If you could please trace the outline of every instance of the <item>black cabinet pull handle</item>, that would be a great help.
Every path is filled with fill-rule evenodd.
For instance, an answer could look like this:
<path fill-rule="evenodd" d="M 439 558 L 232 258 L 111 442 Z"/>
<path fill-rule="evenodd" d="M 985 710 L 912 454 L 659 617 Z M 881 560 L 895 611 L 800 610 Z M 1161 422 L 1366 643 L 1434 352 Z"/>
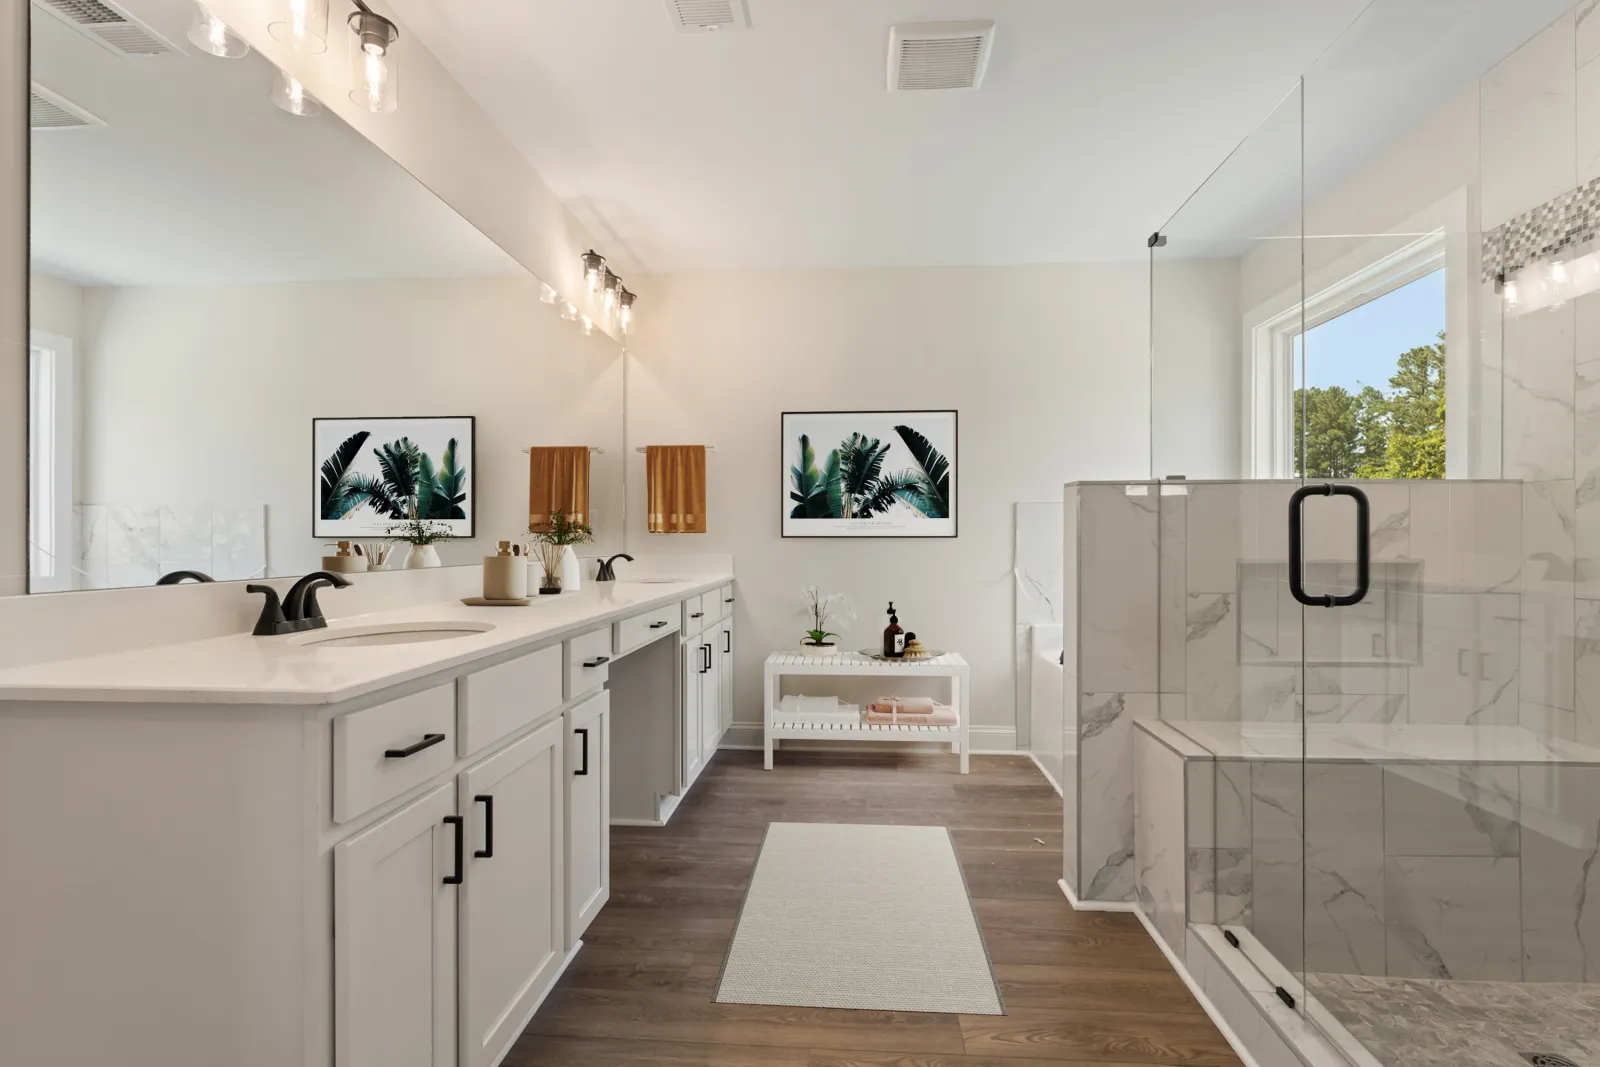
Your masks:
<path fill-rule="evenodd" d="M 723 630 L 724 642 L 723 654 L 731 654 L 731 630 Z"/>
<path fill-rule="evenodd" d="M 707 673 L 711 670 L 713 646 L 708 643 L 701 646 L 703 655 L 703 664 L 700 673 Z"/>
<path fill-rule="evenodd" d="M 735 598 L 729 597 L 724 600 L 724 603 L 730 604 L 735 602 Z"/>
<path fill-rule="evenodd" d="M 482 802 L 485 806 L 485 848 L 474 851 L 474 857 L 479 858 L 492 858 L 494 854 L 494 795 L 481 794 L 474 797 L 475 802 Z"/>
<path fill-rule="evenodd" d="M 583 663 L 584 668 L 595 668 L 610 662 L 611 657 L 607 656 L 601 656 L 588 660 Z"/>
<path fill-rule="evenodd" d="M 574 732 L 581 737 L 581 767 L 574 772 L 575 776 L 587 776 L 589 772 L 589 730 L 585 728 L 575 728 Z"/>
<path fill-rule="evenodd" d="M 426 735 L 419 741 L 404 748 L 387 749 L 384 754 L 386 758 L 397 759 L 404 759 L 444 741 L 446 735 L 441 733 L 431 733 Z"/>
<path fill-rule="evenodd" d="M 453 826 L 455 831 L 454 840 L 454 873 L 443 878 L 443 884 L 452 885 L 460 885 L 464 880 L 464 817 L 457 815 L 444 816 L 443 823 Z"/>
<path fill-rule="evenodd" d="M 658 629 L 669 625 L 668 620 L 661 620 L 650 624 L 649 629 Z"/>
<path fill-rule="evenodd" d="M 1360 488 L 1352 485 L 1318 483 L 1303 486 L 1292 495 L 1289 504 L 1289 578 L 1291 593 L 1302 605 L 1327 608 L 1356 605 L 1364 599 L 1370 587 L 1370 510 L 1368 498 Z M 1353 593 L 1344 595 L 1309 595 L 1304 588 L 1302 534 L 1302 512 L 1304 499 L 1311 496 L 1349 496 L 1354 500 L 1357 512 L 1357 537 L 1356 541 L 1357 587 Z"/>
<path fill-rule="evenodd" d="M 702 618 L 705 612 L 695 612 L 690 615 L 690 618 L 695 619 Z"/>

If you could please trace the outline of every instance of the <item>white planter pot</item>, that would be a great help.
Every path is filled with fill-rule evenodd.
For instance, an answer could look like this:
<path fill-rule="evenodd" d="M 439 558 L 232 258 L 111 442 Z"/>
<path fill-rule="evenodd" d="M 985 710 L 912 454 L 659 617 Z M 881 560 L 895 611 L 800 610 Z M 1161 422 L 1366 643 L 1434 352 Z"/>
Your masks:
<path fill-rule="evenodd" d="M 807 640 L 802 640 L 800 650 L 804 655 L 816 657 L 827 657 L 839 655 L 840 646 L 836 643 L 825 644 L 820 646 L 809 644 Z"/>
<path fill-rule="evenodd" d="M 560 579 L 563 592 L 573 592 L 579 590 L 582 576 L 582 568 L 574 546 L 568 545 L 565 550 L 562 560 Z"/>
<path fill-rule="evenodd" d="M 441 566 L 441 561 L 435 546 L 431 545 L 411 545 L 408 552 L 403 565 L 405 569 L 416 569 L 433 568 Z"/>

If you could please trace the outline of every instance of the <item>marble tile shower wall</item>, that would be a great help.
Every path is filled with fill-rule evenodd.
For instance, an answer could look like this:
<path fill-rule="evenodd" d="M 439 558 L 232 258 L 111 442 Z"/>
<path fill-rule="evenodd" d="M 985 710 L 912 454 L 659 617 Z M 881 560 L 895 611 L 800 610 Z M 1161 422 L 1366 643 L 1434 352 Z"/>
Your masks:
<path fill-rule="evenodd" d="M 1313 762 L 1186 759 L 1188 906 L 1191 921 L 1245 926 L 1288 968 L 1319 973 L 1440 979 L 1557 982 L 1600 982 L 1600 903 L 1592 902 L 1600 817 L 1600 766 Z"/>
<path fill-rule="evenodd" d="M 1363 482 L 1372 507 L 1373 591 L 1360 607 L 1332 612 L 1300 608 L 1287 593 L 1287 509 L 1294 482 L 1198 483 L 1163 490 L 1160 501 L 1159 653 L 1162 718 L 1247 722 L 1376 722 L 1445 725 L 1515 725 L 1578 741 L 1600 736 L 1600 697 L 1584 701 L 1578 695 L 1600 681 L 1600 603 L 1583 600 L 1574 576 L 1588 566 L 1600 576 L 1600 540 L 1580 546 L 1576 483 L 1564 481 Z M 1307 501 L 1305 527 L 1308 583 L 1344 590 L 1353 585 L 1354 509 L 1341 499 Z M 1600 436 L 1600 408 L 1592 416 Z"/>
<path fill-rule="evenodd" d="M 76 505 L 75 589 L 95 589 L 153 585 L 163 573 L 193 568 L 222 581 L 264 577 L 266 570 L 265 509 L 263 505 L 216 506 L 97 504 Z"/>

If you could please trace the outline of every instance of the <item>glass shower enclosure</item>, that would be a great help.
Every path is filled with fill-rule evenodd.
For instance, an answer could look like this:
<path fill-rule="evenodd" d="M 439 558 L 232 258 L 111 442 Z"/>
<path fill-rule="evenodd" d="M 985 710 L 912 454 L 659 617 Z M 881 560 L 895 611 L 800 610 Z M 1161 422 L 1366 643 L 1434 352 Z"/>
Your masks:
<path fill-rule="evenodd" d="M 1184 738 L 1187 930 L 1247 962 L 1252 994 L 1302 1024 L 1358 1063 L 1518 1066 L 1542 1055 L 1600 1064 L 1600 226 L 1600 17 L 1594 0 L 1375 0 L 1150 241 L 1152 320 L 1151 478 L 1160 488 L 1160 720 Z"/>

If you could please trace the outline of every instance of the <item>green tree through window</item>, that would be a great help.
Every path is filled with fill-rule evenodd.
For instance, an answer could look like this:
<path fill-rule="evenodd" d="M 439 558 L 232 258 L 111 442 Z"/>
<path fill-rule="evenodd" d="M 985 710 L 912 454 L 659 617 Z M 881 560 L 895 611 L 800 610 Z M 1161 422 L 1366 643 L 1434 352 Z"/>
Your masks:
<path fill-rule="evenodd" d="M 1295 389 L 1293 401 L 1296 473 L 1311 478 L 1397 479 L 1439 479 L 1445 477 L 1445 336 L 1441 331 L 1437 343 L 1410 349 L 1398 357 L 1395 373 L 1389 379 L 1389 392 L 1364 384 L 1355 393 L 1339 385 Z"/>

